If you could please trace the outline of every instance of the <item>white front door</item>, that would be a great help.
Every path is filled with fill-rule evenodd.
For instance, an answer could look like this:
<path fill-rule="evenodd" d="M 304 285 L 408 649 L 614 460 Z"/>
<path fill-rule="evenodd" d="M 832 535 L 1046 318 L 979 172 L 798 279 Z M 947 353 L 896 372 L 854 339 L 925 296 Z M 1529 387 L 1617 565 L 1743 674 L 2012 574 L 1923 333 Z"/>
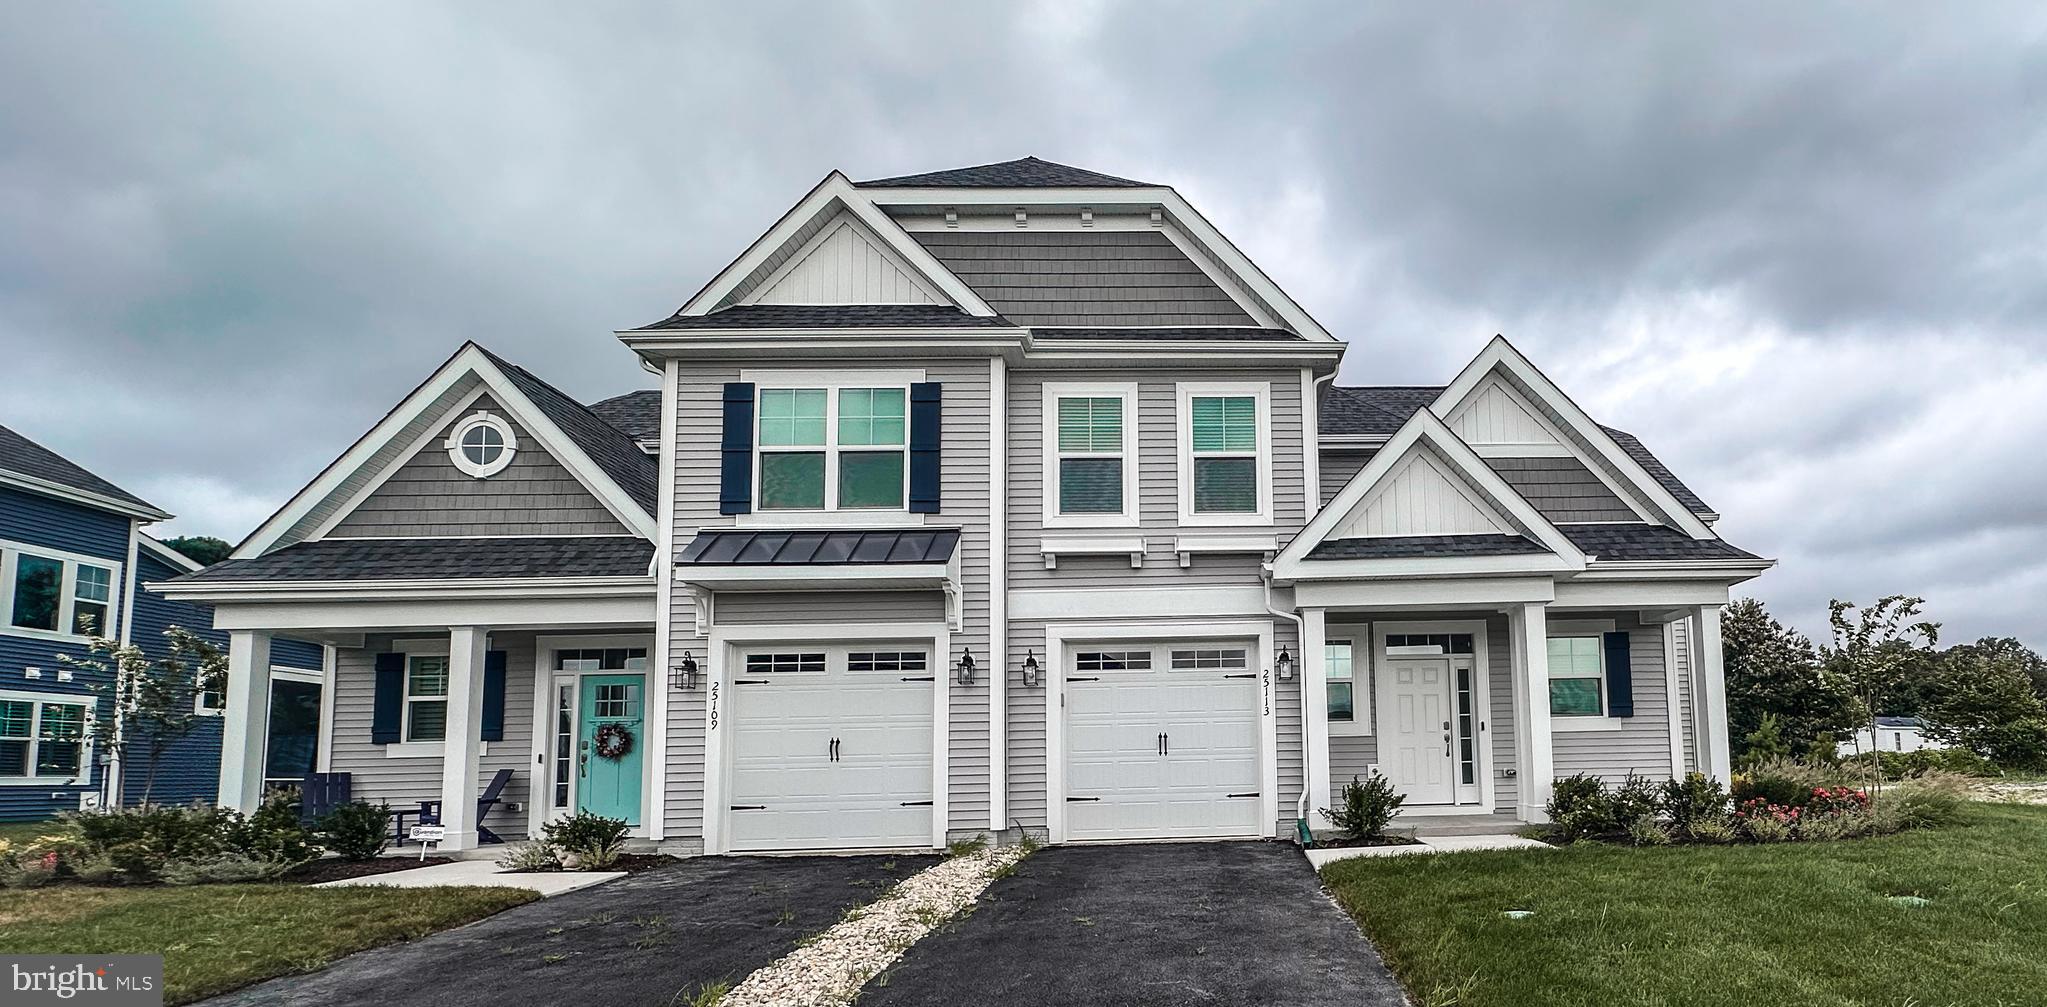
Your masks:
<path fill-rule="evenodd" d="M 928 644 L 839 646 L 779 644 L 741 650 L 732 679 L 728 837 L 732 850 L 787 850 L 928 847 L 932 845 L 934 676 Z"/>
<path fill-rule="evenodd" d="M 1389 657 L 1382 672 L 1381 745 L 1380 761 L 1382 773 L 1407 797 L 1409 805 L 1451 804 L 1456 794 L 1452 712 L 1453 680 L 1450 657 L 1395 657 Z"/>
<path fill-rule="evenodd" d="M 1066 658 L 1064 751 L 1066 836 L 1075 840 L 1235 837 L 1260 835 L 1259 686 L 1252 643 L 1162 645 L 1117 643 L 1071 645 Z"/>

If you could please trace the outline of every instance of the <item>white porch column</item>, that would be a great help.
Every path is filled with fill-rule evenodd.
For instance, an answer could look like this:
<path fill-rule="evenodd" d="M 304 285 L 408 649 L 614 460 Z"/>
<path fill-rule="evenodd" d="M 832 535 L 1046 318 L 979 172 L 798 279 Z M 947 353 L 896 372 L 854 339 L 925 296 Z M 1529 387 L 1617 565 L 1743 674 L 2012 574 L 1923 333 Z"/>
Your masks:
<path fill-rule="evenodd" d="M 227 675 L 224 691 L 223 737 L 217 803 L 219 807 L 246 812 L 254 811 L 262 801 L 268 730 L 272 634 L 261 631 L 239 630 L 230 632 Z"/>
<path fill-rule="evenodd" d="M 479 792 L 479 752 L 484 668 L 489 632 L 481 627 L 456 627 L 450 631 L 450 654 L 440 822 L 446 828 L 442 850 L 451 851 L 474 849 L 478 844 L 476 809 Z"/>
<path fill-rule="evenodd" d="M 1722 646 L 1720 605 L 1694 606 L 1689 613 L 1692 622 L 1693 664 L 1698 680 L 1698 709 L 1694 710 L 1696 741 L 1700 748 L 1699 763 L 1706 775 L 1725 784 L 1731 780 L 1731 750 L 1729 745 L 1724 664 Z"/>
<path fill-rule="evenodd" d="M 1517 816 L 1528 822 L 1547 822 L 1546 805 L 1551 795 L 1555 778 L 1547 662 L 1546 604 L 1539 603 L 1518 604 L 1508 609 L 1510 652 L 1513 669 L 1518 782 Z"/>
<path fill-rule="evenodd" d="M 1301 681 L 1304 727 L 1304 769 L 1309 800 L 1308 819 L 1311 827 L 1328 824 L 1320 814 L 1321 809 L 1333 807 L 1330 762 L 1327 695 L 1326 640 L 1326 610 L 1321 608 L 1302 609 Z"/>

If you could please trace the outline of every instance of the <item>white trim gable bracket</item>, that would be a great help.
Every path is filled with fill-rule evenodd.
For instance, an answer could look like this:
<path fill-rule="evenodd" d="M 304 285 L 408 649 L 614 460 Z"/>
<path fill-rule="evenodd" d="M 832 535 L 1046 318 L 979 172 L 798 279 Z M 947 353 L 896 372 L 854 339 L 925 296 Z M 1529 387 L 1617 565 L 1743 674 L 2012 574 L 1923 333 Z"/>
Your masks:
<path fill-rule="evenodd" d="M 1559 572 L 1582 572 L 1588 563 L 1582 551 L 1499 476 L 1432 411 L 1420 410 L 1387 441 L 1385 445 L 1280 553 L 1273 563 L 1274 578 L 1281 581 L 1363 575 L 1380 565 L 1397 564 L 1383 571 L 1389 575 L 1411 575 L 1473 573 L 1495 574 L 1520 569 Z M 1507 524 L 1547 548 L 1550 554 L 1503 557 L 1450 557 L 1395 560 L 1306 561 L 1313 548 L 1334 537 L 1381 489 L 1414 464 L 1425 461 L 1432 466 L 1448 465 L 1449 473 L 1477 491 L 1483 499 L 1471 501 L 1473 513 Z"/>
<path fill-rule="evenodd" d="M 1495 336 L 1446 388 L 1426 412 L 1448 419 L 1472 395 L 1485 387 L 1487 378 L 1497 372 L 1503 374 L 1515 390 L 1564 421 L 1569 433 L 1597 454 L 1592 467 L 1615 473 L 1627 481 L 1629 492 L 1658 512 L 1658 519 L 1698 540 L 1716 538 L 1709 527 L 1680 502 L 1639 464 L 1596 422 L 1503 336 Z"/>
<path fill-rule="evenodd" d="M 874 203 L 865 191 L 856 187 L 841 173 L 835 170 L 683 306 L 679 315 L 700 316 L 741 301 L 760 283 L 752 278 L 785 250 L 794 255 L 811 236 L 804 231 L 813 221 L 829 221 L 843 213 L 851 216 L 898 258 L 946 298 L 969 315 L 988 318 L 997 314 L 993 309 Z"/>
<path fill-rule="evenodd" d="M 479 345 L 468 341 L 444 364 L 240 544 L 230 558 L 254 558 L 287 544 L 316 539 L 419 451 L 436 442 L 439 429 L 485 390 L 622 524 L 642 538 L 654 539 L 656 520 L 507 378 Z M 355 481 L 355 477 L 373 465 L 376 471 L 368 481 Z"/>

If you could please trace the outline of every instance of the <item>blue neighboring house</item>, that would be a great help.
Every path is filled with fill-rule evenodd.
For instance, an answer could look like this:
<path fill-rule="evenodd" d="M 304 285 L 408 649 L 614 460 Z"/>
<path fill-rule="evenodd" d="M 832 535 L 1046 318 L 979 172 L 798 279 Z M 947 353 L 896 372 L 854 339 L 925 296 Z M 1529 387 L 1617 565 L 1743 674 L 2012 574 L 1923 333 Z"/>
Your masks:
<path fill-rule="evenodd" d="M 59 657 L 86 658 L 88 636 L 106 635 L 139 645 L 154 658 L 169 652 L 163 631 L 174 624 L 195 631 L 226 649 L 227 634 L 213 630 L 210 606 L 168 600 L 142 586 L 198 569 L 196 564 L 143 533 L 144 526 L 173 516 L 4 426 L 0 426 L 0 821 L 36 820 L 92 804 L 164 803 L 212 802 L 216 797 L 221 747 L 219 718 L 206 720 L 161 758 L 150 782 L 144 739 L 131 740 L 125 766 L 103 757 L 90 743 L 87 718 L 111 715 L 101 692 L 108 678 L 64 665 Z M 275 642 L 268 777 L 294 781 L 315 767 L 324 652 L 318 645 L 281 639 Z M 200 712 L 218 712 L 217 696 L 194 696 Z"/>

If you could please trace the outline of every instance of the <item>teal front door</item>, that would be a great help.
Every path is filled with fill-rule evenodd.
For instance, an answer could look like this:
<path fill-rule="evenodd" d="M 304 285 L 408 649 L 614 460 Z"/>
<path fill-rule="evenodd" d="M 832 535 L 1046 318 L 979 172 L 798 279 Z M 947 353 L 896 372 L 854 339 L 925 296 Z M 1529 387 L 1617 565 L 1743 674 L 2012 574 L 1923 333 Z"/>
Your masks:
<path fill-rule="evenodd" d="M 635 826 L 640 824 L 642 769 L 646 740 L 644 736 L 644 675 L 633 674 L 586 675 L 582 678 L 579 716 L 577 809 L 621 820 Z"/>

